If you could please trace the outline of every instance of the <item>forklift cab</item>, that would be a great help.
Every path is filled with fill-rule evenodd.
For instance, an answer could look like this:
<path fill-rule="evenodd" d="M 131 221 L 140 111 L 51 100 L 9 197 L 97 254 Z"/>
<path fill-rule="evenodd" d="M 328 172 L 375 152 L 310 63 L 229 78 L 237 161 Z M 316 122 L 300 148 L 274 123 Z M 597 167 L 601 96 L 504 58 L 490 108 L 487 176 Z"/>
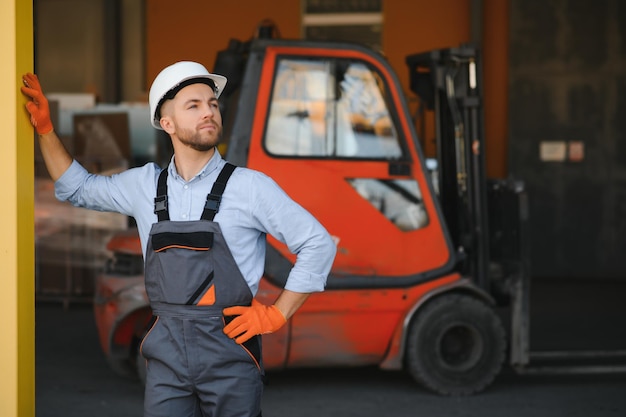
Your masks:
<path fill-rule="evenodd" d="M 240 97 L 255 97 L 237 102 L 237 115 L 229 141 L 227 158 L 234 163 L 264 172 L 274 179 L 288 194 L 316 216 L 335 238 L 339 249 L 327 287 L 332 289 L 404 287 L 426 281 L 451 271 L 455 263 L 454 251 L 441 218 L 441 212 L 430 182 L 400 85 L 385 61 L 366 48 L 361 49 L 351 45 L 331 45 L 300 42 L 296 45 L 274 40 L 258 40 L 251 45 L 243 86 L 259 89 L 256 94 L 241 93 Z M 271 239 L 270 244 L 284 259 L 293 261 L 293 256 Z M 284 277 L 272 274 L 278 285 Z"/>

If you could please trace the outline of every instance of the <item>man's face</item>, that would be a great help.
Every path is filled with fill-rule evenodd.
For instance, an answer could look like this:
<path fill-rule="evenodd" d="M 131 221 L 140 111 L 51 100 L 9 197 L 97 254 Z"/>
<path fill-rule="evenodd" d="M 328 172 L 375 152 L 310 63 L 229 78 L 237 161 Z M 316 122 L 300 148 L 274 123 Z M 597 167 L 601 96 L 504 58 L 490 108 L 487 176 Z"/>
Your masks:
<path fill-rule="evenodd" d="M 161 112 L 162 116 L 161 123 L 164 130 L 170 134 L 173 140 L 177 140 L 182 144 L 198 151 L 209 151 L 217 145 L 222 135 L 222 120 L 217 99 L 212 88 L 205 84 L 200 83 L 190 85 L 180 90 L 173 99 L 164 103 Z"/>

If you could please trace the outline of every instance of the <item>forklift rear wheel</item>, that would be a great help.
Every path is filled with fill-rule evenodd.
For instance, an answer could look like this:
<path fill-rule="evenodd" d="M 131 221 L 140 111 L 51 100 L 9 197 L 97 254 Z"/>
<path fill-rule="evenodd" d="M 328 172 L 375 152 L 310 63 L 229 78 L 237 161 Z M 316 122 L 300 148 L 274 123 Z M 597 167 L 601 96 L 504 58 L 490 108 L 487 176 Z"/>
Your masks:
<path fill-rule="evenodd" d="M 410 327 L 407 344 L 407 368 L 412 377 L 423 386 L 441 395 L 460 396 L 473 394 L 482 391 L 492 382 L 501 369 L 504 361 L 506 344 L 504 329 L 500 319 L 491 307 L 479 299 L 463 294 L 447 294 L 439 297 L 427 303 L 418 313 Z"/>

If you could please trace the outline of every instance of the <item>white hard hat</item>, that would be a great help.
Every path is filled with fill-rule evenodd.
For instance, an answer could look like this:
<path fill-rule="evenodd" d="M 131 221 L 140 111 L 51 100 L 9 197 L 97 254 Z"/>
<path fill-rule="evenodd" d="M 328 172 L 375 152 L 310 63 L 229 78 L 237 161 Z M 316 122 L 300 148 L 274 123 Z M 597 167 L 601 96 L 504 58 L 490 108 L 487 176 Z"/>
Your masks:
<path fill-rule="evenodd" d="M 151 122 L 154 127 L 161 130 L 159 110 L 162 103 L 166 99 L 172 99 L 183 87 L 196 83 L 207 83 L 208 80 L 212 80 L 215 86 L 215 93 L 218 98 L 225 86 L 227 81 L 225 76 L 209 73 L 205 67 L 199 63 L 188 61 L 180 61 L 167 67 L 160 72 L 152 83 L 149 94 L 149 99 Z"/>

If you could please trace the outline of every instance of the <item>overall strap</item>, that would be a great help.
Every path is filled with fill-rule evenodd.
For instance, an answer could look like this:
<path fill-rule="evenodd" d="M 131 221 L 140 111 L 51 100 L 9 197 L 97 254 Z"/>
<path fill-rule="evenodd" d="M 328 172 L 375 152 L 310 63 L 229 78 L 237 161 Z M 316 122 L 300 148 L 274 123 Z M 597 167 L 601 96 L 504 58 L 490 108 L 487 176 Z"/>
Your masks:
<path fill-rule="evenodd" d="M 208 194 L 204 209 L 201 218 L 203 220 L 207 220 L 212 221 L 219 209 L 221 199 L 229 179 L 236 167 L 232 164 L 227 162 L 225 166 L 222 169 L 211 190 L 210 194 Z"/>
<path fill-rule="evenodd" d="M 169 220 L 168 202 L 167 191 L 167 185 L 168 169 L 163 169 L 160 174 L 158 179 L 157 190 L 157 195 L 154 200 L 154 213 L 157 214 L 158 220 L 160 222 Z"/>

